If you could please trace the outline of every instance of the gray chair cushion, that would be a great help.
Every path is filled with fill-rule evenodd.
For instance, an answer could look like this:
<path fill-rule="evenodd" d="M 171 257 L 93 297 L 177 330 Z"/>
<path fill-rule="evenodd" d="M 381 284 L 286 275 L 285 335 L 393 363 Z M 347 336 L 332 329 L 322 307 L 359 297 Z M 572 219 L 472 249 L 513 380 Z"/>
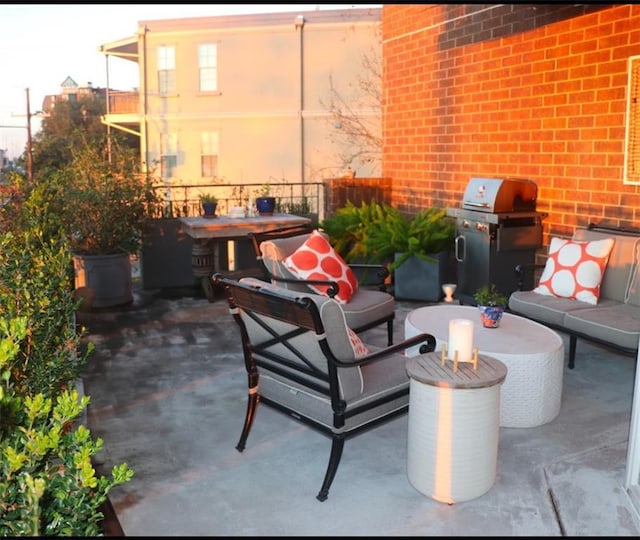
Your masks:
<path fill-rule="evenodd" d="M 399 398 L 346 419 L 345 426 L 341 428 L 333 428 L 333 417 L 330 400 L 326 397 L 296 386 L 292 381 L 283 379 L 276 374 L 263 372 L 260 381 L 260 392 L 277 402 L 294 409 L 314 419 L 337 433 L 355 427 L 369 420 L 385 416 L 391 411 L 399 410 L 408 405 L 409 396 L 407 392 Z M 363 392 L 346 399 L 348 408 L 356 407 L 370 402 L 375 399 L 409 387 L 409 380 L 405 370 L 406 357 L 399 354 L 394 354 L 383 360 L 361 367 L 365 388 Z"/>
<path fill-rule="evenodd" d="M 349 339 L 345 317 L 340 305 L 333 299 L 320 295 L 315 294 L 303 293 L 305 297 L 311 298 L 317 306 L 325 329 L 328 343 L 335 357 L 344 362 L 352 362 L 355 358 L 354 352 Z M 317 342 L 309 332 L 297 338 L 292 339 L 291 343 L 300 349 L 311 363 L 323 371 L 327 370 L 326 359 Z M 348 399 L 361 394 L 364 386 L 361 368 L 357 367 L 346 369 L 339 369 L 339 379 L 343 398 Z M 278 286 L 253 278 L 242 278 L 240 282 L 273 291 L 280 295 L 292 298 L 300 297 L 301 293 L 290 291 Z M 253 343 L 260 343 L 271 338 L 270 334 L 249 317 L 243 314 L 243 319 L 247 327 Z M 275 320 L 271 318 L 266 318 L 270 327 L 282 334 L 292 330 L 294 326 L 285 322 Z M 295 356 L 282 345 L 272 347 L 276 353 L 287 357 L 297 362 Z"/>
<path fill-rule="evenodd" d="M 386 292 L 366 288 L 358 287 L 348 303 L 342 305 L 348 326 L 356 329 L 377 320 L 393 316 L 395 309 L 395 300 L 393 296 Z M 310 234 L 306 234 L 293 237 L 276 239 L 265 241 L 260 244 L 263 262 L 270 273 L 274 276 L 291 279 L 297 278 L 281 262 L 303 244 Z M 293 283 L 277 282 L 278 286 L 291 290 L 306 292 L 314 292 L 311 288 L 301 283 Z M 322 233 L 327 237 L 326 233 Z"/>
<path fill-rule="evenodd" d="M 401 354 L 393 354 L 386 358 L 360 367 L 338 369 L 341 393 L 349 408 L 366 404 L 373 400 L 408 388 L 409 382 L 405 367 L 406 357 Z M 261 367 L 260 393 L 270 399 L 300 412 L 333 429 L 333 415 L 329 398 Z M 347 332 L 347 327 L 341 305 L 334 300 L 321 295 L 303 293 L 305 297 L 311 298 L 318 307 L 331 350 L 338 359 L 347 362 L 355 359 Z M 347 419 L 345 426 L 337 431 L 347 430 L 372 419 L 385 416 L 391 411 L 399 410 L 408 404 L 408 394 L 397 399 Z M 317 341 L 308 333 L 292 340 L 292 344 L 304 351 L 306 358 L 321 369 L 326 369 L 326 361 Z M 243 278 L 240 282 L 274 291 L 283 296 L 294 298 L 302 296 L 298 293 L 254 278 Z M 253 342 L 271 338 L 269 334 L 248 316 L 242 315 Z M 292 330 L 293 325 L 269 318 L 269 326 L 282 333 Z M 273 351 L 295 359 L 282 345 L 276 345 Z M 366 346 L 373 351 L 379 348 L 372 346 Z"/>
<path fill-rule="evenodd" d="M 342 304 L 342 308 L 346 318 L 347 323 L 350 328 L 358 328 L 371 321 L 393 315 L 395 310 L 395 299 L 391 294 L 381 291 L 363 288 L 358 288 L 352 296 L 350 301 L 346 304 Z"/>

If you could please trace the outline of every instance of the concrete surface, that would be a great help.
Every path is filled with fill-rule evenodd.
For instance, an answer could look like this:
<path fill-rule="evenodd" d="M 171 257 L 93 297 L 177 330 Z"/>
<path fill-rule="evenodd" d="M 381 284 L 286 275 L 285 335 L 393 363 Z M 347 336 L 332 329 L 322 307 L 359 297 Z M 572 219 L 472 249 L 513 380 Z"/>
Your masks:
<path fill-rule="evenodd" d="M 165 297 L 146 291 L 136 291 L 133 306 L 79 314 L 79 323 L 86 325 L 97 348 L 84 373 L 85 392 L 91 399 L 87 417 L 92 434 L 105 439 L 99 470 L 103 472 L 125 460 L 136 473 L 132 481 L 111 491 L 110 498 L 125 535 L 170 536 L 204 535 L 217 536 L 356 536 L 637 536 L 640 532 L 638 521 L 623 486 L 636 360 L 580 341 L 575 370 L 565 368 L 562 406 L 558 418 L 535 429 L 500 428 L 497 480 L 488 493 L 470 501 L 449 505 L 432 500 L 413 489 L 406 477 L 407 415 L 348 441 L 327 501 L 321 503 L 314 498 L 323 480 L 331 440 L 266 407 L 260 407 L 244 453 L 235 449 L 245 415 L 246 383 L 238 330 L 222 298 L 211 304 L 199 295 Z M 425 304 L 397 302 L 396 340 L 402 340 L 406 311 Z M 382 327 L 365 333 L 364 341 L 380 345 L 385 341 Z"/>

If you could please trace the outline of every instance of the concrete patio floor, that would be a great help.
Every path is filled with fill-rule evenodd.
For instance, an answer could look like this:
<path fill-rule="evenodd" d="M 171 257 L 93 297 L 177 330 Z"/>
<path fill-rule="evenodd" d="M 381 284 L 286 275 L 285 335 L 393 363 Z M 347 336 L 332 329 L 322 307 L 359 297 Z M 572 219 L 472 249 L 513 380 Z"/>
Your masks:
<path fill-rule="evenodd" d="M 496 484 L 485 494 L 473 500 L 448 506 L 423 495 L 411 486 L 406 475 L 407 415 L 348 441 L 327 502 L 316 501 L 329 456 L 330 439 L 266 407 L 260 408 L 243 454 L 235 449 L 245 415 L 246 383 L 238 330 L 222 298 L 211 304 L 200 295 L 164 297 L 156 292 L 136 291 L 134 304 L 123 308 L 79 313 L 79 323 L 86 325 L 97 348 L 84 373 L 84 390 L 91 399 L 87 418 L 92 434 L 105 440 L 98 467 L 101 473 L 124 461 L 136 472 L 132 482 L 114 488 L 109 496 L 125 536 L 357 536 L 638 536 L 640 526 L 623 486 L 636 360 L 580 341 L 575 370 L 565 369 L 562 407 L 558 418 L 545 425 L 527 429 L 500 428 Z M 398 301 L 394 338 L 402 340 L 405 313 L 424 304 Z M 384 329 L 367 331 L 363 341 L 383 346 Z"/>

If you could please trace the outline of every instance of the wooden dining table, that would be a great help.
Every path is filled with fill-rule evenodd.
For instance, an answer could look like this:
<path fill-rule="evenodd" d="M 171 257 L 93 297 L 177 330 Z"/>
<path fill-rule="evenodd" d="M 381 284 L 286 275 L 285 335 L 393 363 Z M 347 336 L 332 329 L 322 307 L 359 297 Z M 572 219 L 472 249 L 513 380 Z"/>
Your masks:
<path fill-rule="evenodd" d="M 233 217 L 221 215 L 212 218 L 198 217 L 181 217 L 180 221 L 186 234 L 193 238 L 192 257 L 192 265 L 194 277 L 201 280 L 202 287 L 208 299 L 213 302 L 214 296 L 214 290 L 211 278 L 215 272 L 227 273 L 230 269 L 222 268 L 221 253 L 221 244 L 230 240 L 243 240 L 249 238 L 250 233 L 264 232 L 285 227 L 293 227 L 312 223 L 310 218 L 289 214 L 275 213 L 269 216 L 260 215 L 253 217 Z"/>

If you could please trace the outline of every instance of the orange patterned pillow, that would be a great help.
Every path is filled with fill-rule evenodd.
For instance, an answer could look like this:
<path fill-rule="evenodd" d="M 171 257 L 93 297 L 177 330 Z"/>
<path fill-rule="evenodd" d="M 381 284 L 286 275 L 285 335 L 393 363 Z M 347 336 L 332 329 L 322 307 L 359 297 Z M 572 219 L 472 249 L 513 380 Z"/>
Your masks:
<path fill-rule="evenodd" d="M 358 286 L 358 281 L 351 269 L 334 249 L 323 235 L 314 229 L 306 241 L 291 255 L 284 259 L 283 263 L 293 274 L 302 279 L 330 280 L 338 283 L 339 291 L 335 298 L 338 303 L 348 303 Z M 321 294 L 326 294 L 329 287 L 322 285 L 309 285 L 313 290 Z"/>
<path fill-rule="evenodd" d="M 353 350 L 355 358 L 359 358 L 366 355 L 370 352 L 366 345 L 362 341 L 359 337 L 351 328 L 347 327 L 347 330 L 351 346 Z"/>
<path fill-rule="evenodd" d="M 600 286 L 614 241 L 612 238 L 590 241 L 578 241 L 556 238 L 552 238 L 549 247 L 548 258 L 538 285 L 533 292 L 549 296 L 561 297 L 583 301 L 594 305 L 598 303 L 600 292 Z"/>

